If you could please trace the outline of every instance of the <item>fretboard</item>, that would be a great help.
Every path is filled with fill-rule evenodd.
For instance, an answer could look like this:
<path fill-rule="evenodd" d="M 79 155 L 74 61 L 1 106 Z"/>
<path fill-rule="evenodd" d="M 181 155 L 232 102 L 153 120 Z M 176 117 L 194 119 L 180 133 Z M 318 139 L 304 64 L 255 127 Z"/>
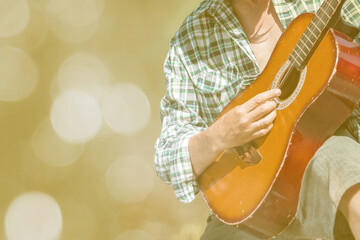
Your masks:
<path fill-rule="evenodd" d="M 329 23 L 335 15 L 336 11 L 341 7 L 344 0 L 325 0 L 318 11 L 297 43 L 293 51 L 290 56 L 289 60 L 292 62 L 294 67 L 299 70 L 303 68 L 306 65 L 309 58 L 309 55 L 317 46 L 325 32 L 327 31 Z"/>

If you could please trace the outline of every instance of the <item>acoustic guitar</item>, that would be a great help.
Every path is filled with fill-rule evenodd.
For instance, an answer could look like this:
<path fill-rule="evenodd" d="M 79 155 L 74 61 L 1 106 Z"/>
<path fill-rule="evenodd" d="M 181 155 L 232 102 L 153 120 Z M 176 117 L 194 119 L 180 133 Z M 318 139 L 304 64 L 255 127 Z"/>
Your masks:
<path fill-rule="evenodd" d="M 341 24 L 340 11 L 344 0 L 325 0 L 316 14 L 304 13 L 291 22 L 280 38 L 266 67 L 253 83 L 245 90 L 237 95 L 222 111 L 218 119 L 233 108 L 244 103 L 259 93 L 271 89 L 278 88 L 282 89 L 282 95 L 275 99 L 278 103 L 277 115 L 272 129 L 268 135 L 245 145 L 224 151 L 204 172 L 197 180 L 205 200 L 216 216 L 225 223 L 237 226 L 261 238 L 269 238 L 279 235 L 293 220 L 296 213 L 302 178 L 308 163 L 325 140 L 330 137 L 349 116 L 359 103 L 360 95 L 360 46 L 354 42 L 352 38 L 334 29 Z M 346 30 L 353 38 L 360 30 L 356 28 L 349 28 L 344 25 L 341 29 Z"/>

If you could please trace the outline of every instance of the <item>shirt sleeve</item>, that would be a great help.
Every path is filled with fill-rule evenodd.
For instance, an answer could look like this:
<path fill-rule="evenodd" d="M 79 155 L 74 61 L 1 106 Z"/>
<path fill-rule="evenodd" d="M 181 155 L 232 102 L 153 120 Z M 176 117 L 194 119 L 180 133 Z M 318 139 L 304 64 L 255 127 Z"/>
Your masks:
<path fill-rule="evenodd" d="M 193 84 L 181 59 L 181 52 L 173 43 L 170 47 L 169 52 L 165 61 L 164 70 L 166 82 L 166 94 L 161 101 L 160 106 L 160 111 L 162 124 L 162 128 L 160 136 L 157 140 L 155 146 L 155 165 L 157 174 L 166 184 L 171 184 L 178 199 L 183 202 L 190 202 L 195 198 L 195 194 L 199 191 L 192 169 L 188 148 L 189 139 L 193 136 L 199 133 L 207 127 L 206 123 L 202 119 L 199 115 L 198 104 Z"/>
<path fill-rule="evenodd" d="M 359 0 L 347 0 L 344 4 L 343 8 L 342 9 L 342 16 L 345 22 L 349 23 L 351 25 L 359 28 L 360 26 L 360 4 Z M 360 144 L 360 106 L 359 104 L 355 110 L 354 110 L 352 114 L 348 119 L 347 123 L 348 127 L 348 129 L 357 140 Z M 358 43 L 360 43 L 360 33 L 355 39 L 354 41 Z"/>

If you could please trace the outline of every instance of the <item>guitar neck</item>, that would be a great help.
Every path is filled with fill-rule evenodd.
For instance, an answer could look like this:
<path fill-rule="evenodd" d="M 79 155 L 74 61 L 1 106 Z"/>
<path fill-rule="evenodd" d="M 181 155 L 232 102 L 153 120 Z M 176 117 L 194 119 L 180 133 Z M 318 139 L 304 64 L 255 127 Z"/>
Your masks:
<path fill-rule="evenodd" d="M 295 68 L 299 71 L 304 68 L 315 50 L 320 42 L 327 31 L 331 22 L 338 17 L 342 6 L 345 0 L 325 0 L 318 11 L 313 19 L 297 43 L 289 58 Z"/>

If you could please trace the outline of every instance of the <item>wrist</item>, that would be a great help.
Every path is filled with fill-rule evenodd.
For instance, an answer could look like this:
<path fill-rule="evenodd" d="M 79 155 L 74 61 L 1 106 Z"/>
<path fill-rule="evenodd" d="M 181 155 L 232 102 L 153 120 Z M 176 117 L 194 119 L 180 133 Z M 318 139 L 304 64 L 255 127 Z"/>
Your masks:
<path fill-rule="evenodd" d="M 227 147 L 221 135 L 221 132 L 220 132 L 215 124 L 213 124 L 205 130 L 204 131 L 204 137 L 208 146 L 209 149 L 213 152 L 217 154 L 221 154 L 223 151 L 227 149 Z"/>

